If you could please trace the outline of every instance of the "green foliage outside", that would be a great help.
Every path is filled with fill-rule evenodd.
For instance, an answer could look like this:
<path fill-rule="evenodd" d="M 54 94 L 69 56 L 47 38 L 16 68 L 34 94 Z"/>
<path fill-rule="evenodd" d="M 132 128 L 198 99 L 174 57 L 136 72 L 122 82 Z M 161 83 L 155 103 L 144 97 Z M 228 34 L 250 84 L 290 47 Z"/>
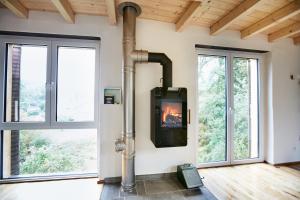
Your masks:
<path fill-rule="evenodd" d="M 199 90 L 199 120 L 200 126 L 199 135 L 198 162 L 200 163 L 214 161 L 220 161 L 225 160 L 226 151 L 225 150 L 226 146 L 225 139 L 226 136 L 225 131 L 226 127 L 225 120 L 226 122 L 225 109 L 226 98 L 225 83 L 225 59 L 218 59 L 218 63 L 213 63 L 216 60 L 212 57 L 201 57 L 199 60 L 199 84 L 198 82 Z M 214 69 L 209 69 L 208 66 L 214 66 Z M 211 65 L 211 63 L 215 65 Z"/>
<path fill-rule="evenodd" d="M 96 155 L 95 153 L 96 141 L 91 140 L 87 139 L 74 141 L 66 139 L 62 141 L 56 142 L 51 139 L 51 135 L 44 132 L 36 131 L 24 131 L 20 131 L 20 175 L 31 174 L 45 174 L 58 173 L 81 172 L 85 172 L 91 168 L 97 168 L 94 166 L 86 166 L 91 162 L 96 165 Z M 60 134 L 58 133 L 54 133 L 52 130 L 52 134 Z"/>
<path fill-rule="evenodd" d="M 22 82 L 21 81 L 20 96 L 20 121 L 44 121 L 45 119 L 45 88 L 43 87 L 29 87 L 25 85 L 28 85 Z"/>
<path fill-rule="evenodd" d="M 47 174 L 73 173 L 90 172 L 95 172 L 97 164 L 96 160 L 96 132 L 91 138 L 91 134 L 85 134 L 85 130 L 66 131 L 60 130 L 22 130 L 19 132 L 20 136 L 20 150 L 19 159 L 20 175 Z M 25 83 L 21 83 L 20 96 L 20 121 L 45 121 L 45 88 L 35 86 Z M 82 137 L 78 138 L 78 135 L 85 135 Z"/>
<path fill-rule="evenodd" d="M 198 71 L 199 79 L 198 85 L 199 103 L 198 101 L 199 109 L 198 118 L 199 120 L 198 163 L 203 163 L 215 161 L 222 161 L 226 160 L 226 92 L 225 57 L 200 56 L 199 59 L 199 66 Z M 234 86 L 233 90 L 234 94 L 235 116 L 234 129 L 234 158 L 237 159 L 248 158 L 249 154 L 248 141 L 249 141 L 248 134 L 248 114 L 249 110 L 248 93 L 249 88 L 248 71 L 248 64 L 246 59 L 234 59 L 234 67 L 233 71 L 234 81 Z"/>
<path fill-rule="evenodd" d="M 249 68 L 247 59 L 233 59 L 233 71 L 234 85 L 233 90 L 235 111 L 234 114 L 234 136 L 233 140 L 234 148 L 234 159 L 242 159 L 249 158 L 249 139 L 250 141 L 249 134 L 249 111 L 250 113 L 249 106 L 249 79 L 248 72 Z"/>

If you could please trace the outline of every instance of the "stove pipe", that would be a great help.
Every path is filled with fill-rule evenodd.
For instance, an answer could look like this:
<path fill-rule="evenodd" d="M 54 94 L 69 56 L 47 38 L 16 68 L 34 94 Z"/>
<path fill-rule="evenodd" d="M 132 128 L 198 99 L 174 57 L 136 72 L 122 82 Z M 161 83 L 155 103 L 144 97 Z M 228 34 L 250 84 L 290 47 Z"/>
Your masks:
<path fill-rule="evenodd" d="M 135 49 L 136 39 L 135 35 L 136 29 L 136 18 L 141 12 L 141 8 L 137 4 L 130 2 L 125 2 L 118 5 L 119 12 L 123 17 L 123 52 L 122 75 L 122 88 L 123 110 L 123 127 L 122 137 L 115 142 L 115 147 L 117 152 L 122 152 L 122 181 L 121 183 L 123 191 L 132 191 L 135 187 L 135 111 L 135 64 L 143 62 L 155 62 L 160 63 L 163 67 L 163 87 L 165 88 L 172 87 L 172 62 L 164 53 L 149 53 L 146 51 Z"/>

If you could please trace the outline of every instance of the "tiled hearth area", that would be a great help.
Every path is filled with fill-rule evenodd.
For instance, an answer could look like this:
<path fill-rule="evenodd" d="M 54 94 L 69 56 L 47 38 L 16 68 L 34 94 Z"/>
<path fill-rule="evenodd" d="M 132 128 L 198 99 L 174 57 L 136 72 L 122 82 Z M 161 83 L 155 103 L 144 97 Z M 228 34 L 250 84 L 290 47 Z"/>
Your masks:
<path fill-rule="evenodd" d="M 193 189 L 185 189 L 178 180 L 175 174 L 168 174 L 163 176 L 159 175 L 139 176 L 138 175 L 136 183 L 136 191 L 129 193 L 125 193 L 121 191 L 120 182 L 115 182 L 105 183 L 102 192 L 100 200 L 216 200 L 213 194 L 209 192 L 207 188 L 203 186 L 204 187 Z"/>

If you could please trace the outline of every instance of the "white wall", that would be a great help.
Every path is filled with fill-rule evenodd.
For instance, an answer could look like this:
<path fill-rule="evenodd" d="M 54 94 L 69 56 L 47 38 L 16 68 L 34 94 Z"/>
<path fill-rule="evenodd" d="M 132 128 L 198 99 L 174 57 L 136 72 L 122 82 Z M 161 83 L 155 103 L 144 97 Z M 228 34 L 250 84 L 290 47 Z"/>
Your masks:
<path fill-rule="evenodd" d="M 261 35 L 242 41 L 238 32 L 228 31 L 215 37 L 209 36 L 209 30 L 205 28 L 191 27 L 181 33 L 175 32 L 175 25 L 147 20 L 137 20 L 137 48 L 157 52 L 164 52 L 173 60 L 173 86 L 178 87 L 188 87 L 188 106 L 192 111 L 191 116 L 194 120 L 188 127 L 188 146 L 183 147 L 156 149 L 150 140 L 150 90 L 156 86 L 160 86 L 161 68 L 158 64 L 138 64 L 136 73 L 136 174 L 148 174 L 175 171 L 175 165 L 187 162 L 196 163 L 196 144 L 197 134 L 195 117 L 196 109 L 196 83 L 197 65 L 195 44 L 205 44 L 243 48 L 267 50 L 271 52 L 268 65 L 264 66 L 263 74 L 264 94 L 272 94 L 271 98 L 265 98 L 263 106 L 265 113 L 263 120 L 266 141 L 274 145 L 269 145 L 265 148 L 268 153 L 267 158 L 270 162 L 300 161 L 300 142 L 298 138 L 300 134 L 300 86 L 294 81 L 289 80 L 289 73 L 294 72 L 300 74 L 300 47 L 294 46 L 290 40 L 286 39 L 274 44 L 268 43 L 266 37 Z M 65 34 L 97 36 L 101 36 L 101 87 L 121 87 L 121 32 L 121 23 L 116 26 L 110 26 L 106 17 L 77 15 L 75 24 L 66 24 L 59 14 L 31 11 L 28 20 L 19 19 L 6 10 L 0 8 L 0 30 Z M 101 139 L 101 177 L 119 176 L 121 172 L 120 155 L 114 152 L 114 141 L 121 134 L 121 106 L 111 105 L 105 105 L 101 103 L 101 121 L 100 125 Z M 267 123 L 274 116 L 274 129 L 270 128 Z M 296 146 L 296 151 L 291 147 Z M 273 104 L 269 105 L 273 100 Z"/>
<path fill-rule="evenodd" d="M 272 50 L 273 80 L 273 112 L 274 146 L 274 163 L 283 163 L 287 162 L 300 161 L 300 82 L 298 85 L 298 81 L 291 81 L 289 76 L 292 74 L 300 74 L 300 56 L 299 47 L 295 51 L 295 47 L 283 42 L 274 43 Z"/>
<path fill-rule="evenodd" d="M 265 79 L 265 83 L 264 88 L 267 94 L 265 98 L 265 105 L 266 105 L 264 109 L 265 115 L 265 122 L 267 122 L 267 124 L 265 127 L 265 138 L 264 136 L 265 141 L 264 145 L 265 155 L 265 159 L 270 163 L 274 164 L 274 134 L 273 113 L 273 79 L 272 72 L 273 74 L 272 65 L 272 52 L 268 52 L 266 56 L 266 67 L 265 72 L 266 72 L 264 77 Z"/>

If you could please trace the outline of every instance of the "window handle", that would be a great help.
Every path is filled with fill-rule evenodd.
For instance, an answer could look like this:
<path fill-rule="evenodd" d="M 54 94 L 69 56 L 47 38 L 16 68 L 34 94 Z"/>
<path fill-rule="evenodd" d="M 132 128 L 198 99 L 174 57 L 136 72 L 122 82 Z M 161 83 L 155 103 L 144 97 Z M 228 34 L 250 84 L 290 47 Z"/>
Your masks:
<path fill-rule="evenodd" d="M 14 121 L 17 122 L 19 121 L 19 101 L 15 100 L 17 101 L 14 101 L 14 112 L 15 110 L 14 117 Z"/>
<path fill-rule="evenodd" d="M 51 88 L 53 88 L 55 83 L 53 81 L 49 83 L 46 83 L 46 90 L 48 91 L 53 89 Z"/>
<path fill-rule="evenodd" d="M 51 88 L 51 84 L 50 83 L 46 83 L 45 86 L 46 86 L 46 90 L 49 90 Z"/>
<path fill-rule="evenodd" d="M 190 124 L 190 109 L 188 109 L 188 124 Z"/>

